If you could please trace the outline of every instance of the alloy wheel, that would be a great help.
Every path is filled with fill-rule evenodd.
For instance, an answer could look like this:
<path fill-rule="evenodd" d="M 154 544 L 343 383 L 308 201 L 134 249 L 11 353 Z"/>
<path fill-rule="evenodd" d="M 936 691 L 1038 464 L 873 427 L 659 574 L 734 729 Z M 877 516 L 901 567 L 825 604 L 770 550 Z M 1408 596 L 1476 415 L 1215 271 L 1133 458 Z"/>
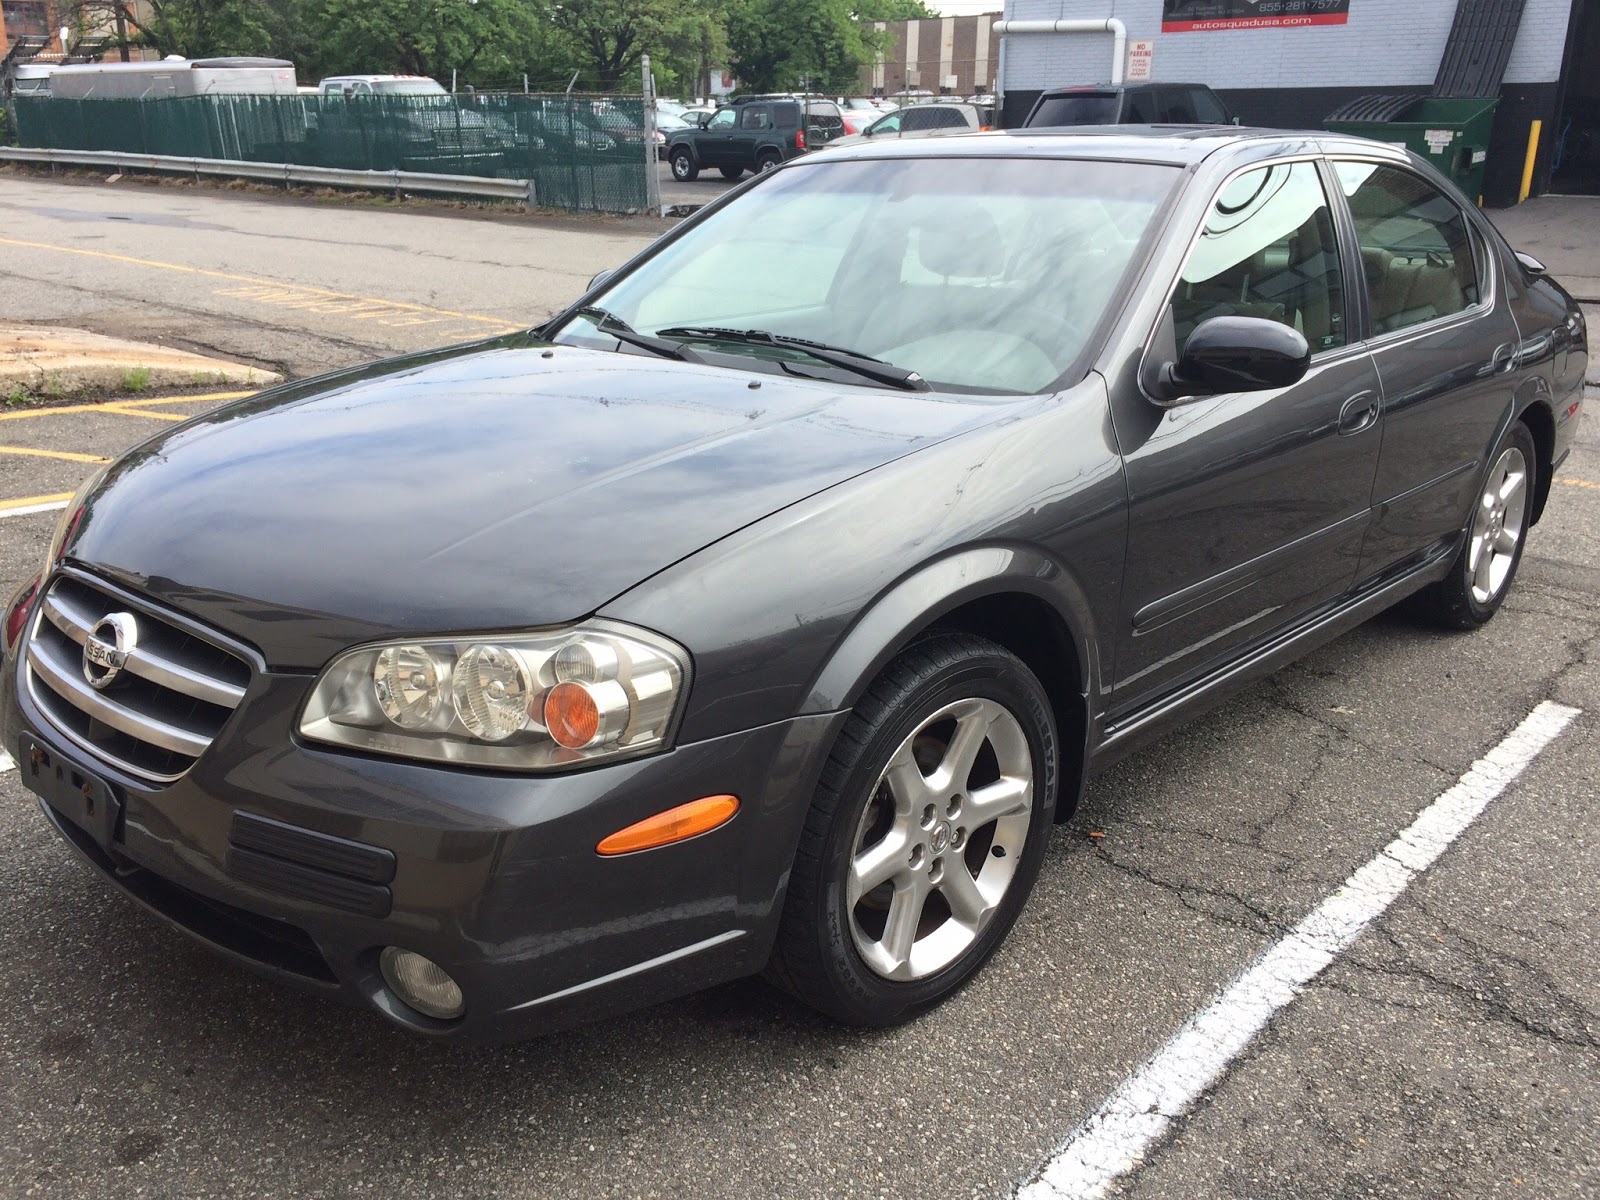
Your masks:
<path fill-rule="evenodd" d="M 1528 471 L 1526 459 L 1519 447 L 1509 446 L 1502 454 L 1490 472 L 1485 489 L 1475 513 L 1469 540 L 1465 566 L 1472 598 L 1480 605 L 1487 604 L 1503 590 L 1513 568 L 1519 543 L 1525 531 Z"/>
<path fill-rule="evenodd" d="M 846 901 L 853 944 L 867 966 L 882 978 L 903 983 L 928 977 L 951 965 L 967 951 L 989 925 L 1017 873 L 1033 815 L 1034 770 L 1028 739 L 1016 716 L 994 700 L 969 697 L 944 706 L 923 721 L 896 749 L 872 790 L 857 827 L 846 882 Z"/>

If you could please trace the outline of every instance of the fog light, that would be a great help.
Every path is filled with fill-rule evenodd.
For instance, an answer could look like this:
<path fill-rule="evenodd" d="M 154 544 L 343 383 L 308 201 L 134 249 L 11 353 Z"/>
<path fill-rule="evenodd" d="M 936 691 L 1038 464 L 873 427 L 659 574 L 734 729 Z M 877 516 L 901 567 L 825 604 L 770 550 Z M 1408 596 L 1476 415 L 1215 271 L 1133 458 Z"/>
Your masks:
<path fill-rule="evenodd" d="M 380 955 L 380 970 L 387 984 L 404 1003 L 426 1016 L 442 1020 L 449 1020 L 461 1016 L 465 1009 L 464 998 L 460 988 L 450 976 L 434 962 L 419 954 L 391 946 L 385 948 Z"/>

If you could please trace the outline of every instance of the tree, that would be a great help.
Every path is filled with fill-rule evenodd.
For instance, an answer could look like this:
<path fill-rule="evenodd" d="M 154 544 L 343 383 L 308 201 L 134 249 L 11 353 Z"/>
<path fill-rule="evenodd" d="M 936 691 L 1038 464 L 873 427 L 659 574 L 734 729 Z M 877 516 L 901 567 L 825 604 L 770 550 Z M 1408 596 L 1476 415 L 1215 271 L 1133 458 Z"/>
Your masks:
<path fill-rule="evenodd" d="M 124 30 L 127 45 L 149 47 L 161 56 L 176 55 L 188 58 L 234 55 L 262 55 L 273 51 L 273 5 L 257 0 L 146 0 L 136 14 L 134 0 L 79 0 L 62 8 L 62 22 L 80 32 L 117 37 Z"/>
<path fill-rule="evenodd" d="M 582 59 L 600 90 L 635 90 L 642 56 L 667 54 L 675 35 L 682 36 L 686 30 L 692 30 L 693 20 L 701 11 L 697 0 L 559 0 L 548 9 L 549 22 L 569 38 L 574 50 Z"/>
<path fill-rule="evenodd" d="M 345 73 L 398 73 L 428 76 L 447 82 L 452 71 L 472 71 L 482 78 L 502 81 L 519 72 L 527 59 L 527 44 L 533 35 L 534 10 L 521 0 L 304 0 L 303 19 L 307 35 L 305 68 L 310 79 Z"/>
<path fill-rule="evenodd" d="M 872 58 L 875 47 L 866 30 L 851 12 L 851 0 L 740 0 L 730 12 L 728 36 L 741 82 L 755 91 L 792 90 L 803 86 L 811 91 L 849 92 L 857 86 L 861 66 Z"/>
<path fill-rule="evenodd" d="M 852 7 L 856 18 L 865 22 L 935 19 L 940 15 L 921 0 L 854 0 Z"/>

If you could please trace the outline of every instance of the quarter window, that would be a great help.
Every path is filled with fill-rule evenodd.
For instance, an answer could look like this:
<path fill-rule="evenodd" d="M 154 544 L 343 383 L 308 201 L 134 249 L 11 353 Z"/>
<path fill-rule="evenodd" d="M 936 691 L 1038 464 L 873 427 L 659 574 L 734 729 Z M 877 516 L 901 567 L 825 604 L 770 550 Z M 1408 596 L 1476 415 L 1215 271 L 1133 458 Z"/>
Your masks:
<path fill-rule="evenodd" d="M 747 130 L 761 130 L 771 126 L 771 118 L 767 109 L 759 106 L 745 107 L 741 112 L 740 127 Z"/>
<path fill-rule="evenodd" d="M 1336 163 L 1337 174 L 1354 218 L 1371 305 L 1374 334 L 1385 334 L 1453 315 L 1476 305 L 1481 300 L 1481 285 L 1466 216 L 1458 206 L 1429 183 L 1405 169 L 1348 161 Z"/>
<path fill-rule="evenodd" d="M 1345 292 L 1331 212 L 1317 169 L 1311 162 L 1272 165 L 1240 175 L 1221 191 L 1181 278 L 1171 307 L 1179 353 L 1196 327 L 1206 319 L 1232 315 L 1268 319 L 1294 327 L 1305 336 L 1314 353 L 1344 345 Z"/>

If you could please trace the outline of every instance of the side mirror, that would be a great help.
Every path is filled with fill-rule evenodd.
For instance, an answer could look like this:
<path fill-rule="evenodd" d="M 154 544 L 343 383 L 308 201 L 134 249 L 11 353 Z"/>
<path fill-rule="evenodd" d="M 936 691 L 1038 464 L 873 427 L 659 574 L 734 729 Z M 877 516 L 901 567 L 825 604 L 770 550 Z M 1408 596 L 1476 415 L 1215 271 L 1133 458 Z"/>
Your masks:
<path fill-rule="evenodd" d="M 1312 352 L 1302 333 L 1279 322 L 1254 317 L 1224 316 L 1204 321 L 1192 332 L 1177 363 L 1163 365 L 1155 381 L 1155 397 L 1163 403 L 1226 393 L 1272 390 L 1290 386 L 1302 380 L 1308 371 Z"/>
<path fill-rule="evenodd" d="M 710 118 L 712 114 L 704 113 L 698 113 L 695 118 L 697 126 L 703 129 L 708 125 Z"/>
<path fill-rule="evenodd" d="M 591 278 L 589 282 L 586 290 L 591 291 L 600 286 L 614 274 L 614 269 L 607 269 L 601 271 Z"/>
<path fill-rule="evenodd" d="M 1529 254 L 1518 251 L 1514 255 L 1524 269 L 1534 276 L 1542 276 L 1547 274 L 1547 268 L 1541 261 Z"/>

